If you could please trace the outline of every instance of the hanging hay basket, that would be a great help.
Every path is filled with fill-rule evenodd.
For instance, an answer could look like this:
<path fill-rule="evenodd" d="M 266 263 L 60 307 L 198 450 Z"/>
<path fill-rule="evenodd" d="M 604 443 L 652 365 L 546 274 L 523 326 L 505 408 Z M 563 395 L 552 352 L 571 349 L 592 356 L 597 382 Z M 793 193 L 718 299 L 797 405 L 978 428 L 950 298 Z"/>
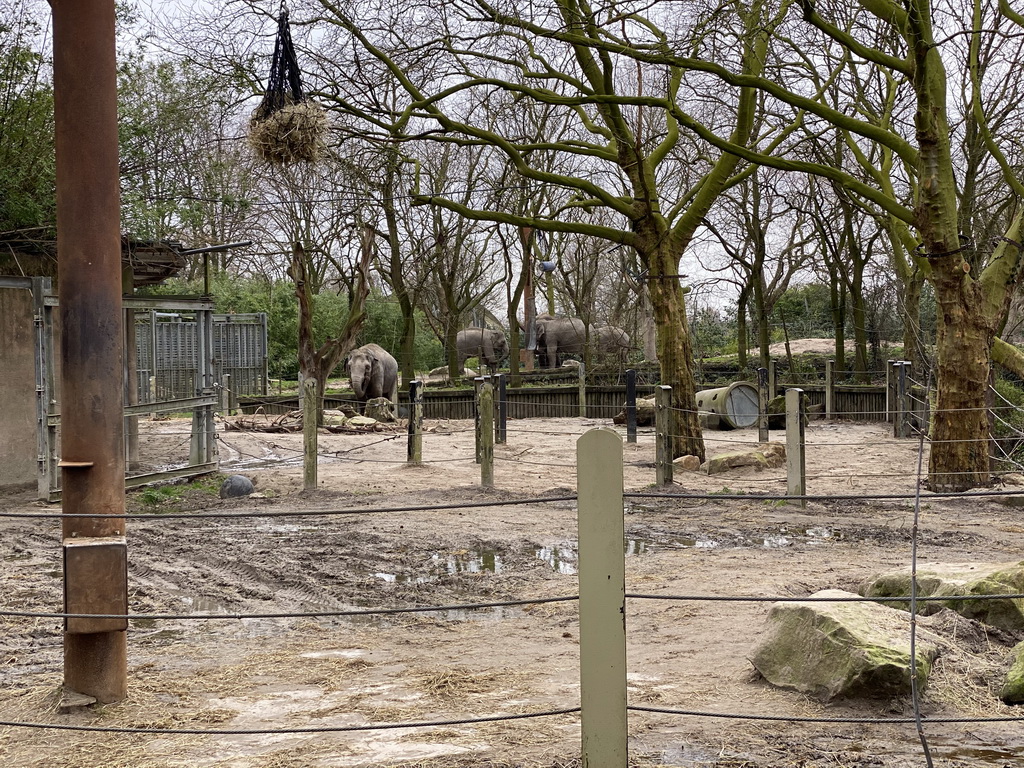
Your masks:
<path fill-rule="evenodd" d="M 271 164 L 287 164 L 299 162 L 313 162 L 318 159 L 324 147 L 323 139 L 327 123 L 325 112 L 321 106 L 309 100 L 283 106 L 263 119 L 254 119 L 250 122 L 248 142 L 260 158 Z"/>
<path fill-rule="evenodd" d="M 283 8 L 278 20 L 278 30 L 267 87 L 263 100 L 253 114 L 249 127 L 248 141 L 258 156 L 268 163 L 278 165 L 302 162 L 313 162 L 317 160 L 324 146 L 323 138 L 327 123 L 323 107 L 305 98 L 302 90 L 301 75 L 290 33 L 287 10 Z"/>

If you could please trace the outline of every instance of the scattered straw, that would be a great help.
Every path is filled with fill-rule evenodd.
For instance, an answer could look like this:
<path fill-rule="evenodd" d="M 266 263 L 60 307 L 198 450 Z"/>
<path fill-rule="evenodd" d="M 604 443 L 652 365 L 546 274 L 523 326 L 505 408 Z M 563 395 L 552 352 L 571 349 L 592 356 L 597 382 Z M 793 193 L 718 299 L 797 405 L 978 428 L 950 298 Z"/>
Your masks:
<path fill-rule="evenodd" d="M 288 105 L 273 113 L 264 120 L 251 120 L 248 137 L 249 143 L 260 157 L 268 163 L 280 165 L 301 162 L 312 162 L 317 160 L 323 148 L 323 135 L 326 128 L 326 116 L 322 107 L 312 102 L 305 101 L 297 104 Z"/>

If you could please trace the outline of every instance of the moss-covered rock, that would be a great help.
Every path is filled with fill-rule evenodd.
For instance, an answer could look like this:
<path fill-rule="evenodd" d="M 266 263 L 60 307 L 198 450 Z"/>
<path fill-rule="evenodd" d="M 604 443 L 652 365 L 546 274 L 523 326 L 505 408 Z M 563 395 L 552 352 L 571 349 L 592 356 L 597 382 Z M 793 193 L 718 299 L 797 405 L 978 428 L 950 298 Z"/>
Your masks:
<path fill-rule="evenodd" d="M 786 450 L 784 445 L 780 443 L 767 443 L 760 449 L 749 451 L 737 451 L 719 454 L 710 458 L 701 466 L 701 470 L 710 475 L 724 472 L 736 468 L 753 466 L 758 469 L 774 468 L 784 465 L 786 460 Z"/>
<path fill-rule="evenodd" d="M 1008 704 L 1019 704 L 1024 703 L 1024 641 L 1013 648 L 1014 660 L 1008 672 L 1000 694 L 1001 699 Z"/>
<path fill-rule="evenodd" d="M 769 613 L 766 634 L 753 653 L 751 661 L 760 674 L 771 684 L 796 690 L 826 701 L 838 698 L 890 698 L 911 693 L 909 616 L 906 612 L 870 603 L 846 602 L 788 602 L 775 604 Z M 916 669 L 919 688 L 924 689 L 939 647 L 939 638 L 919 628 L 916 646 Z M 850 598 L 856 595 L 840 590 L 825 590 L 814 594 L 815 598 Z"/>
<path fill-rule="evenodd" d="M 1024 643 L 1018 643 L 1014 648 L 1014 660 L 1007 675 L 1007 679 L 1002 685 L 1002 689 L 999 693 L 999 698 L 1009 703 L 1024 703 Z"/>
<path fill-rule="evenodd" d="M 1006 562 L 1002 563 L 924 563 L 917 566 L 917 593 L 919 597 L 983 596 L 1024 592 L 1024 562 Z M 1012 630 L 1024 630 L 1024 598 L 994 599 L 929 601 L 919 603 L 919 612 L 926 615 L 946 607 L 964 616 L 1001 629 Z M 904 568 L 880 574 L 862 584 L 859 590 L 862 595 L 874 597 L 910 597 L 910 568 Z M 904 608 L 910 607 L 905 602 L 893 605 Z"/>

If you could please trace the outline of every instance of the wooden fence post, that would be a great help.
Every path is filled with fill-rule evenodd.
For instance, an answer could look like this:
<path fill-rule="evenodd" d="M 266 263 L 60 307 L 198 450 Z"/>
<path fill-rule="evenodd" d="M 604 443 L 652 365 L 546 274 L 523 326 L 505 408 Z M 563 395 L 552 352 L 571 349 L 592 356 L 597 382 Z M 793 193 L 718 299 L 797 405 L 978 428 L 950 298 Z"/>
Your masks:
<path fill-rule="evenodd" d="M 578 369 L 579 379 L 578 387 L 579 385 L 579 417 L 582 419 L 586 417 L 587 398 L 586 389 L 586 377 L 585 364 L 581 362 Z"/>
<path fill-rule="evenodd" d="M 626 372 L 626 401 L 625 405 L 626 419 L 627 443 L 637 443 L 636 402 L 636 369 L 628 369 Z"/>
<path fill-rule="evenodd" d="M 489 381 L 485 381 L 480 388 L 478 411 L 480 419 L 480 427 L 479 431 L 480 443 L 481 485 L 486 488 L 493 487 L 494 483 L 493 471 L 494 453 L 494 408 L 493 387 Z"/>
<path fill-rule="evenodd" d="M 806 410 L 803 390 L 798 388 L 786 389 L 786 432 L 787 454 L 787 496 L 804 496 L 806 491 L 805 454 L 805 432 Z M 806 508 L 806 499 L 800 499 L 799 503 L 802 508 Z"/>
<path fill-rule="evenodd" d="M 221 376 L 220 388 L 218 394 L 218 408 L 227 416 L 231 415 L 229 398 L 230 386 L 230 374 L 225 374 Z"/>
<path fill-rule="evenodd" d="M 895 417 L 894 413 L 895 409 L 895 393 L 896 367 L 897 361 L 890 359 L 887 361 L 886 374 L 886 385 L 885 422 L 893 422 Z"/>
<path fill-rule="evenodd" d="M 476 377 L 474 380 L 475 393 L 474 391 L 474 401 L 475 411 L 474 415 L 475 423 L 475 462 L 479 464 L 481 460 L 482 439 L 481 432 L 481 410 L 480 395 L 484 381 L 484 377 Z"/>
<path fill-rule="evenodd" d="M 609 428 L 591 429 L 577 440 L 580 658 L 582 765 L 588 768 L 627 768 L 627 726 L 625 609 L 623 495 L 623 444 L 620 436 Z"/>
<path fill-rule="evenodd" d="M 911 363 L 907 361 L 900 361 L 899 366 L 897 384 L 897 410 L 896 423 L 898 424 L 896 438 L 909 438 L 911 429 L 910 397 L 908 377 L 910 373 Z"/>
<path fill-rule="evenodd" d="M 770 399 L 768 380 L 768 370 L 760 366 L 757 370 L 758 395 L 759 401 L 758 428 L 758 439 L 760 443 L 767 443 L 769 439 L 768 412 L 768 406 Z"/>
<path fill-rule="evenodd" d="M 827 360 L 825 370 L 825 383 L 824 404 L 825 418 L 829 420 L 834 419 L 835 391 L 835 360 Z"/>
<path fill-rule="evenodd" d="M 507 378 L 505 374 L 497 374 L 497 421 L 495 427 L 495 441 L 498 445 L 506 443 L 507 435 L 507 414 L 508 410 L 507 391 Z"/>
<path fill-rule="evenodd" d="M 667 485 L 673 482 L 673 461 L 672 450 L 673 438 L 670 427 L 671 402 L 672 388 L 666 385 L 660 385 L 656 388 L 655 399 L 656 454 L 656 485 Z"/>
<path fill-rule="evenodd" d="M 303 382 L 303 446 L 304 468 L 303 476 L 304 484 L 304 490 L 315 490 L 317 486 L 317 463 L 318 459 L 317 432 L 317 381 L 313 378 L 308 376 Z"/>
<path fill-rule="evenodd" d="M 418 380 L 412 380 L 409 386 L 409 410 L 408 433 L 407 463 L 417 465 L 422 463 L 422 427 L 423 409 L 422 382 Z"/>

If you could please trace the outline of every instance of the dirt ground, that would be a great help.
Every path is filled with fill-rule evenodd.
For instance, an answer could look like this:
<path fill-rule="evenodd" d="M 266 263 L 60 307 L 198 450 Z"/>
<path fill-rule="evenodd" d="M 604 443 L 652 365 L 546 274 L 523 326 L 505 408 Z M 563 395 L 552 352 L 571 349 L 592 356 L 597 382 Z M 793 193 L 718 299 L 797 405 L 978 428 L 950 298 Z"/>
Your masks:
<path fill-rule="evenodd" d="M 446 721 L 571 709 L 579 706 L 577 606 L 572 601 L 471 610 L 458 606 L 576 595 L 576 503 L 541 500 L 575 493 L 575 440 L 587 430 L 610 423 L 569 418 L 510 422 L 507 443 L 496 447 L 495 489 L 483 489 L 473 455 L 473 423 L 450 421 L 429 422 L 422 466 L 407 466 L 405 432 L 320 435 L 319 490 L 302 492 L 300 435 L 218 432 L 223 471 L 254 477 L 257 495 L 240 501 L 216 498 L 216 480 L 129 493 L 129 509 L 146 515 L 128 524 L 131 613 L 176 616 L 132 620 L 129 632 L 129 697 L 121 703 L 60 713 L 61 627 L 58 619 L 0 617 L 0 721 L 106 727 L 208 730 L 294 729 Z M 755 494 L 785 492 L 785 469 L 744 469 L 719 475 L 679 472 L 669 494 L 748 492 L 750 500 L 628 497 L 625 512 L 626 592 L 669 595 L 793 596 L 833 587 L 852 589 L 879 570 L 910 564 L 913 505 L 907 500 L 838 499 L 795 506 L 757 499 Z M 0 765 L 74 768 L 384 766 L 580 766 L 579 714 L 557 714 L 507 721 L 358 731 L 244 735 L 126 734 L 0 726 Z M 629 599 L 627 610 L 629 704 L 701 712 L 804 717 L 890 717 L 911 715 L 910 701 L 849 701 L 826 705 L 758 680 L 747 658 L 759 639 L 770 603 Z M 636 766 L 788 766 L 925 766 L 919 735 L 911 725 L 805 724 L 631 711 L 630 762 Z M 918 443 L 894 440 L 884 425 L 814 422 L 807 429 L 808 494 L 849 496 L 913 492 L 917 479 Z M 1003 717 L 1023 714 L 996 697 L 1014 638 L 944 615 L 926 621 L 973 640 L 972 652 L 940 656 L 921 706 L 926 717 Z M 921 511 L 918 557 L 922 563 L 1019 560 L 1024 543 L 1020 510 L 992 498 L 930 500 Z M 5 610 L 61 610 L 59 522 L 54 519 L 0 517 L 0 576 Z M 925 737 L 935 766 L 1023 766 L 1024 729 L 1017 723 L 926 724 Z M 153 465 L 177 461 L 187 445 L 187 422 L 143 421 L 143 459 Z M 623 445 L 626 492 L 656 493 L 653 433 L 642 428 L 637 443 Z M 437 612 L 338 617 L 232 618 L 234 614 L 280 614 L 410 607 L 446 606 Z M 756 431 L 707 433 L 709 454 L 754 444 Z M 0 513 L 57 513 L 25 492 L 6 495 Z M 201 512 L 307 512 L 343 510 L 368 513 L 293 517 L 200 517 Z"/>

